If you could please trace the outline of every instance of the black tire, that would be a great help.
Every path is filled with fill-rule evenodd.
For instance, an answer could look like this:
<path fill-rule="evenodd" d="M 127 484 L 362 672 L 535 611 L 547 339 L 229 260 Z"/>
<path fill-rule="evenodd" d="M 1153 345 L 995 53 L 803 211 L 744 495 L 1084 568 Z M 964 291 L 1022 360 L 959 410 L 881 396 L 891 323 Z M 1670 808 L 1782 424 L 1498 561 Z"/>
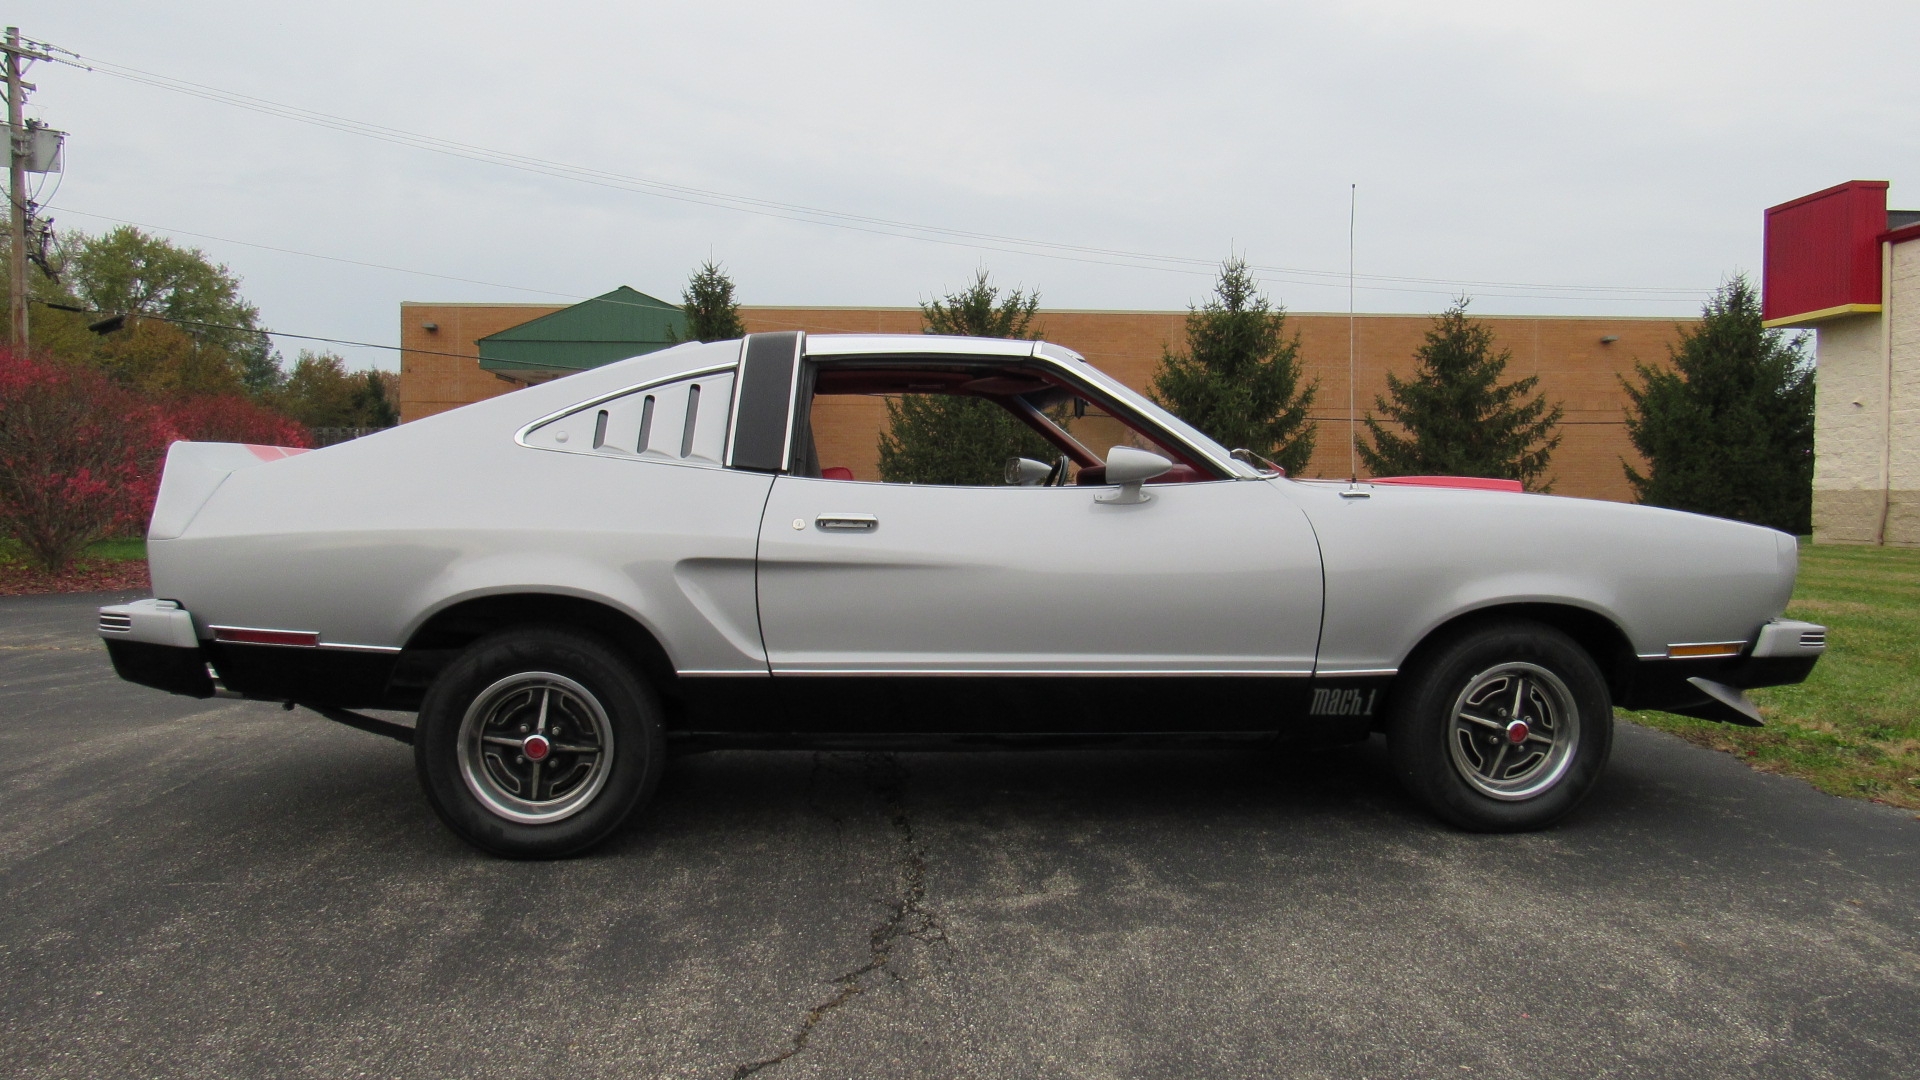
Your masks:
<path fill-rule="evenodd" d="M 601 639 L 561 627 L 531 626 L 497 632 L 472 644 L 438 676 L 425 695 L 415 734 L 416 769 L 428 799 L 443 821 L 466 841 L 491 854 L 516 858 L 553 858 L 579 853 L 606 838 L 653 794 L 666 756 L 658 701 L 635 670 Z"/>
<path fill-rule="evenodd" d="M 1393 768 L 1404 787 L 1442 819 L 1462 829 L 1486 832 L 1513 832 L 1546 828 L 1569 814 L 1593 789 L 1610 755 L 1613 719 L 1610 695 L 1601 671 L 1585 650 L 1565 634 L 1544 624 L 1507 620 L 1470 628 L 1417 659 L 1394 692 L 1387 739 Z"/>

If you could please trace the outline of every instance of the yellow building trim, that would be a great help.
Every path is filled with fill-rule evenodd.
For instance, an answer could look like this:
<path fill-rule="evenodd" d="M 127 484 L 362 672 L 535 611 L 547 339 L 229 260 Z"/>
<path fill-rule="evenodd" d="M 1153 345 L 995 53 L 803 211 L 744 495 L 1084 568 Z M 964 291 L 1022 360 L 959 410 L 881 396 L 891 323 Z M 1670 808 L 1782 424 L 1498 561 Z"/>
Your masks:
<path fill-rule="evenodd" d="M 1882 312 L 1883 308 L 1881 304 L 1844 304 L 1762 322 L 1764 328 L 1773 328 L 1800 325 L 1844 315 Z"/>

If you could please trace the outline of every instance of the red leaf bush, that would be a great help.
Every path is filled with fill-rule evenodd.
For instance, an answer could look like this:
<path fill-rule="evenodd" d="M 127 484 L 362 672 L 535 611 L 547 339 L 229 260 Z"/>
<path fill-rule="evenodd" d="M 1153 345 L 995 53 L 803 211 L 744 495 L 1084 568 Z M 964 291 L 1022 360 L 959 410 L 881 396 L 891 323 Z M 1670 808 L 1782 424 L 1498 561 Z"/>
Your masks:
<path fill-rule="evenodd" d="M 163 418 L 176 440 L 243 443 L 304 448 L 311 445 L 310 434 L 302 424 L 237 394 L 172 398 L 161 405 Z"/>
<path fill-rule="evenodd" d="M 168 438 L 149 404 L 93 369 L 0 352 L 0 530 L 19 541 L 31 561 L 48 573 L 63 572 L 85 545 L 106 536 L 144 528 L 157 488 L 158 466 Z"/>
<path fill-rule="evenodd" d="M 151 514 L 167 445 L 178 440 L 234 442 L 303 447 L 311 444 L 304 426 L 236 394 L 151 400 L 121 386 L 94 368 L 0 351 L 0 530 L 20 543 L 30 561 L 48 575 L 62 573 L 88 544 L 105 537 L 143 533 Z"/>

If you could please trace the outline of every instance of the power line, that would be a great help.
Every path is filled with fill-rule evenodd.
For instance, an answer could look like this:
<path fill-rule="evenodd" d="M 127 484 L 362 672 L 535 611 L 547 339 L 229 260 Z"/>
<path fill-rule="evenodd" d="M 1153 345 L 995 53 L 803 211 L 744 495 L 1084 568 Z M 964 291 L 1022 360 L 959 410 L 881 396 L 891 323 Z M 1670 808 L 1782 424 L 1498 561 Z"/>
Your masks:
<path fill-rule="evenodd" d="M 1217 260 L 1048 241 L 857 214 L 720 191 L 548 160 L 347 118 L 69 53 L 75 59 L 58 61 L 115 78 L 310 125 L 487 164 L 593 185 L 787 220 L 885 236 L 1079 262 L 1200 275 L 1214 274 Z M 1367 274 L 1372 284 L 1355 286 L 1373 291 L 1438 294 L 1470 289 L 1519 289 L 1523 292 L 1484 291 L 1481 295 L 1583 301 L 1614 299 L 1669 303 L 1694 303 L 1709 290 L 1661 287 L 1554 285 L 1519 282 L 1477 281 Z M 1263 280 L 1323 287 L 1337 284 L 1342 272 L 1254 264 Z M 1444 289 L 1424 288 L 1420 285 L 1444 285 Z"/>
<path fill-rule="evenodd" d="M 577 300 L 586 298 L 565 292 L 492 282 L 365 261 L 212 235 L 168 226 L 156 225 L 64 207 L 49 207 L 62 213 L 207 240 L 327 261 L 470 284 Z"/>
<path fill-rule="evenodd" d="M 87 315 L 108 316 L 114 318 L 148 319 L 171 324 L 237 332 L 269 337 L 290 338 L 427 355 L 451 357 L 471 360 L 480 358 L 477 354 L 457 353 L 293 333 L 262 328 L 210 322 L 144 312 L 131 312 L 116 316 L 106 312 L 92 311 L 62 303 L 34 298 L 34 302 L 58 310 Z"/>
<path fill-rule="evenodd" d="M 295 255 L 310 258 L 421 276 L 557 297 L 577 303 L 591 300 L 610 305 L 654 309 L 651 305 L 644 305 L 598 296 L 589 296 L 479 280 L 369 262 L 234 239 L 56 206 L 61 212 L 140 228 Z M 870 332 L 862 329 L 816 325 L 822 332 L 855 333 Z M 369 345 L 369 347 L 427 352 L 410 348 L 382 345 Z M 340 339 L 314 338 L 344 344 L 361 344 Z M 467 355 L 428 352 L 433 355 Z M 266 331 L 251 330 L 247 332 L 270 333 Z"/>

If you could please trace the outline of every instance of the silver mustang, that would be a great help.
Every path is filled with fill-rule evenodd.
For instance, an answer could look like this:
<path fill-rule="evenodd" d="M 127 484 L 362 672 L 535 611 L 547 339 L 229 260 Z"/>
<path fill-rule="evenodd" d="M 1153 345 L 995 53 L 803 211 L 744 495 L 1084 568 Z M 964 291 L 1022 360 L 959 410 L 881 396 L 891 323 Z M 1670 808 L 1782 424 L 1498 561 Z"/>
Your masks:
<path fill-rule="evenodd" d="M 1744 688 L 1803 681 L 1826 646 L 1824 627 L 1780 619 L 1797 571 L 1795 539 L 1770 529 L 1660 509 L 1526 494 L 1510 483 L 1427 477 L 1353 483 L 1290 480 L 1246 452 L 1231 452 L 1065 349 L 1041 341 L 768 333 L 632 358 L 315 452 L 184 442 L 171 447 L 148 539 L 155 599 L 101 609 L 99 630 L 122 677 L 179 694 L 276 700 L 412 743 L 425 793 L 448 826 L 482 849 L 508 856 L 566 855 L 603 839 L 651 795 L 670 749 L 815 746 L 916 748 L 1234 740 L 1313 744 L 1385 735 L 1399 779 L 1442 819 L 1472 830 L 1532 830 L 1562 818 L 1593 788 L 1609 754 L 1615 704 L 1758 724 Z M 1001 408 L 1050 451 L 1007 461 L 1005 483 L 886 483 L 832 457 L 870 457 L 876 418 L 905 395 L 961 395 Z M 410 728 L 358 709 L 417 711 Z"/>

